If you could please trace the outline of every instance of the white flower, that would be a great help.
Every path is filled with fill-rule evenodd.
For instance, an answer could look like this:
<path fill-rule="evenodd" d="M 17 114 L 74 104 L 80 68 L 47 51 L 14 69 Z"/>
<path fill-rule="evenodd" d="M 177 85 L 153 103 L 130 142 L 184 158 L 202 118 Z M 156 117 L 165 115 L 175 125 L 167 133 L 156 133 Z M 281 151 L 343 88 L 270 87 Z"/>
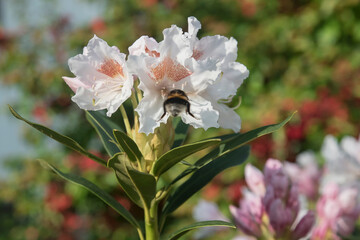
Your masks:
<path fill-rule="evenodd" d="M 323 185 L 329 182 L 333 182 L 340 185 L 355 186 L 360 190 L 360 139 L 358 140 L 352 137 L 348 136 L 344 137 L 339 145 L 335 137 L 329 135 L 325 137 L 325 139 L 321 151 L 325 159 L 325 167 L 326 171 L 325 173 Z"/>
<path fill-rule="evenodd" d="M 94 36 L 89 42 L 87 46 L 83 48 L 83 53 L 69 59 L 68 63 L 71 71 L 76 76 L 75 78 L 63 77 L 65 81 L 76 94 L 71 99 L 81 108 L 87 110 L 96 110 L 107 109 L 107 116 L 111 116 L 120 106 L 125 100 L 131 96 L 131 91 L 133 84 L 133 80 L 131 76 L 128 72 L 125 60 L 125 54 L 121 53 L 117 47 L 111 47 L 103 40 L 94 35 Z"/>
<path fill-rule="evenodd" d="M 136 110 L 139 114 L 140 127 L 139 131 L 148 134 L 154 132 L 154 129 L 167 121 L 169 114 L 167 114 L 161 119 L 164 112 L 163 104 L 171 90 L 179 89 L 185 92 L 189 99 L 190 107 L 190 112 L 196 117 L 193 117 L 185 112 L 180 115 L 183 121 L 197 128 L 201 127 L 205 129 L 212 127 L 218 127 L 218 111 L 215 111 L 210 101 L 198 94 L 205 89 L 219 77 L 220 71 L 216 69 L 215 61 L 209 61 L 197 62 L 192 56 L 192 52 L 182 35 L 182 30 L 173 25 L 171 28 L 163 30 L 164 40 L 158 44 L 154 39 L 143 37 L 137 40 L 129 49 L 130 54 L 128 62 L 129 69 L 131 69 L 132 73 L 138 76 L 140 80 L 139 88 L 144 92 L 144 96 Z"/>
<path fill-rule="evenodd" d="M 167 121 L 169 114 L 161 118 L 164 112 L 163 105 L 170 91 L 177 89 L 181 90 L 189 97 L 190 111 L 194 116 L 185 112 L 180 113 L 182 120 L 196 128 L 207 128 L 220 126 L 238 131 L 240 127 L 240 118 L 233 110 L 217 102 L 222 99 L 227 99 L 236 93 L 237 88 L 248 75 L 246 67 L 236 62 L 236 40 L 218 36 L 208 37 L 202 42 L 196 38 L 196 34 L 200 27 L 200 23 L 194 18 L 189 19 L 189 33 L 183 33 L 181 29 L 174 25 L 170 28 L 163 30 L 164 40 L 158 44 L 154 39 L 144 36 L 137 40 L 129 49 L 130 54 L 128 62 L 129 68 L 133 74 L 138 76 L 140 80 L 139 88 L 144 92 L 144 97 L 136 110 L 140 117 L 140 132 L 151 133 L 162 123 Z M 225 52 L 220 53 L 222 46 Z"/>
<path fill-rule="evenodd" d="M 241 127 L 241 121 L 239 115 L 234 110 L 223 104 L 220 104 L 219 101 L 224 100 L 229 100 L 236 95 L 237 90 L 245 79 L 248 77 L 249 73 L 248 69 L 243 64 L 236 62 L 237 56 L 237 41 L 233 38 L 229 39 L 221 35 L 203 37 L 199 40 L 196 36 L 201 27 L 200 22 L 194 17 L 188 17 L 188 33 L 183 34 L 190 40 L 190 45 L 193 51 L 193 57 L 198 61 L 202 61 L 208 59 L 214 59 L 217 63 L 217 68 L 221 71 L 222 75 L 212 85 L 208 87 L 207 91 L 200 93 L 202 96 L 210 100 L 213 106 L 219 113 L 219 118 L 218 122 L 220 127 L 232 129 L 233 131 L 238 132 Z"/>

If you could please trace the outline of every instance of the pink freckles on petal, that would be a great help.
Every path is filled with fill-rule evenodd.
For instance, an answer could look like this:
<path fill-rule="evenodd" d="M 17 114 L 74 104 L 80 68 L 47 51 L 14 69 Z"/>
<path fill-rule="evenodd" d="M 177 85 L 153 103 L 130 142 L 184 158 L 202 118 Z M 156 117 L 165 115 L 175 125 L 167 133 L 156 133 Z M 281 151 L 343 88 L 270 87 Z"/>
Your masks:
<path fill-rule="evenodd" d="M 146 45 L 145 47 L 145 51 L 149 56 L 154 57 L 160 57 L 160 53 L 156 51 L 151 51 Z"/>
<path fill-rule="evenodd" d="M 106 75 L 112 78 L 113 78 L 118 75 L 124 76 L 123 69 L 121 65 L 116 61 L 112 59 L 105 59 L 104 63 L 101 66 L 97 71 Z"/>
<path fill-rule="evenodd" d="M 186 77 L 190 76 L 192 73 L 183 66 L 177 63 L 176 63 L 171 59 L 167 57 L 159 64 L 155 67 L 150 70 L 152 74 L 152 79 L 156 81 L 162 80 L 165 76 L 166 77 L 175 82 L 179 81 Z"/>
<path fill-rule="evenodd" d="M 202 57 L 203 53 L 204 52 L 195 49 L 194 48 L 192 57 L 196 60 L 198 60 Z"/>

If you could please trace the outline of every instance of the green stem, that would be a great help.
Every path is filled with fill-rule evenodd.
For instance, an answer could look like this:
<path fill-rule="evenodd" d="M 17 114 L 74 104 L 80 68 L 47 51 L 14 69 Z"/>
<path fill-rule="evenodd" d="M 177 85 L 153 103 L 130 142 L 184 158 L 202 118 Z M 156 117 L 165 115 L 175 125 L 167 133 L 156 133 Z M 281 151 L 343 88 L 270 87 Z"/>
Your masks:
<path fill-rule="evenodd" d="M 120 105 L 120 109 L 123 119 L 126 131 L 128 135 L 131 133 L 131 128 L 129 120 L 125 109 L 123 105 Z"/>
<path fill-rule="evenodd" d="M 133 90 L 131 96 L 131 100 L 133 107 L 134 111 L 138 105 L 138 101 L 136 97 L 136 90 Z"/>
<path fill-rule="evenodd" d="M 137 228 L 138 233 L 140 240 L 145 240 L 142 232 L 141 229 Z"/>
<path fill-rule="evenodd" d="M 144 209 L 145 219 L 145 224 L 146 240 L 158 240 L 159 238 L 158 224 L 157 213 L 157 202 L 150 207 L 150 209 L 146 208 Z"/>

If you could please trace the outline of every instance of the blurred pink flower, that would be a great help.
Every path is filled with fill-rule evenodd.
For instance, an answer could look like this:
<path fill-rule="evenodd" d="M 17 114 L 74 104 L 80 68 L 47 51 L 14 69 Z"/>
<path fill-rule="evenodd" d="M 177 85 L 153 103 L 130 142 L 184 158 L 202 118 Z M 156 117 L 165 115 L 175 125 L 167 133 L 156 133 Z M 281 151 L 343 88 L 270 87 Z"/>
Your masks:
<path fill-rule="evenodd" d="M 261 171 L 250 164 L 247 164 L 245 168 L 245 176 L 246 182 L 251 191 L 261 197 L 265 195 L 265 188 L 264 177 Z"/>
<path fill-rule="evenodd" d="M 359 194 L 358 190 L 354 188 L 345 188 L 341 190 L 337 184 L 332 183 L 328 183 L 324 188 L 323 193 L 317 204 L 318 223 L 314 229 L 311 239 L 313 240 L 328 239 L 342 239 L 339 237 L 345 237 L 350 235 L 354 229 L 356 221 L 359 217 L 360 213 L 360 209 Z"/>
<path fill-rule="evenodd" d="M 264 171 L 264 175 L 254 167 L 249 164 L 245 167 L 245 171 L 246 181 L 251 191 L 243 188 L 244 198 L 239 202 L 239 208 L 230 205 L 230 211 L 235 219 L 237 225 L 244 233 L 258 238 L 270 235 L 277 238 L 280 237 L 291 236 L 291 239 L 299 239 L 307 235 L 311 229 L 315 221 L 314 214 L 309 210 L 296 225 L 295 223 L 299 213 L 300 205 L 297 187 L 293 185 L 285 173 L 284 168 L 281 162 L 275 159 L 268 159 L 265 165 Z"/>
<path fill-rule="evenodd" d="M 239 208 L 234 206 L 230 206 L 230 211 L 235 220 L 236 225 L 246 234 L 257 237 L 261 237 L 261 229 L 262 219 L 264 211 L 264 207 L 261 200 L 261 197 L 251 192 L 244 190 L 244 198 L 239 202 Z"/>
<path fill-rule="evenodd" d="M 320 178 L 322 173 L 318 166 L 316 162 L 315 156 L 313 152 L 308 151 L 300 154 L 297 156 L 296 161 L 298 163 L 294 163 L 286 162 L 284 165 L 284 169 L 287 174 L 290 178 L 293 183 L 296 184 L 300 194 L 304 194 L 308 199 L 315 200 L 317 196 L 318 192 Z"/>
<path fill-rule="evenodd" d="M 339 145 L 335 137 L 329 135 L 325 137 L 321 151 L 323 156 L 325 159 L 325 171 L 323 181 L 323 185 L 330 183 L 336 183 L 342 186 L 348 186 L 355 187 L 360 191 L 360 139 L 356 139 L 353 137 L 347 136 L 343 138 Z"/>

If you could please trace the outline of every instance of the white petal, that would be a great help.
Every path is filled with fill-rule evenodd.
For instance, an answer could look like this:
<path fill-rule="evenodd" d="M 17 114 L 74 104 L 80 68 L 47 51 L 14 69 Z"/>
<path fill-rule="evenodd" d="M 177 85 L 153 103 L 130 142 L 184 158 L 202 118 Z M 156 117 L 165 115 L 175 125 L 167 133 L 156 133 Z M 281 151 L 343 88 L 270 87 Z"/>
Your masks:
<path fill-rule="evenodd" d="M 154 80 L 150 78 L 150 71 L 148 65 L 150 66 L 157 63 L 157 59 L 143 55 L 141 56 L 129 55 L 128 62 L 127 61 L 128 64 L 129 72 L 137 76 L 140 80 L 140 85 L 137 87 L 143 91 L 147 90 L 145 89 L 150 89 L 151 91 L 155 91 L 158 89 L 156 85 Z"/>
<path fill-rule="evenodd" d="M 63 79 L 66 83 L 73 91 L 74 92 L 76 92 L 79 87 L 83 87 L 87 88 L 91 86 L 86 85 L 77 78 L 76 77 L 74 78 L 66 77 L 62 77 Z"/>
<path fill-rule="evenodd" d="M 185 65 L 185 60 L 191 57 L 192 55 L 192 50 L 189 45 L 189 41 L 188 41 L 183 37 L 183 33 L 181 29 L 174 25 L 170 28 L 168 28 L 163 31 L 164 39 L 164 40 L 159 43 L 159 48 L 161 56 L 165 56 L 169 57 L 174 60 L 178 63 L 182 65 Z"/>
<path fill-rule="evenodd" d="M 91 64 L 88 57 L 82 54 L 80 54 L 73 57 L 68 60 L 68 64 L 71 72 L 85 85 L 90 86 L 94 83 L 95 79 L 102 79 L 107 77 L 103 74 L 99 72 L 98 72 L 96 68 Z"/>
<path fill-rule="evenodd" d="M 224 73 L 219 78 L 213 85 L 209 86 L 208 92 L 211 97 L 215 100 L 226 99 L 230 96 L 235 96 L 238 88 L 240 87 L 244 80 L 249 76 L 249 72 L 247 68 L 243 64 L 236 62 L 231 62 L 222 67 L 221 70 Z"/>
<path fill-rule="evenodd" d="M 239 132 L 241 128 L 241 119 L 239 115 L 231 108 L 223 104 L 220 104 L 216 102 L 212 102 L 213 107 L 219 112 L 219 118 L 218 122 L 220 127 L 227 129 L 231 129 L 235 132 Z"/>
<path fill-rule="evenodd" d="M 99 38 L 95 35 L 94 36 L 89 42 L 85 51 L 88 53 L 86 54 L 89 58 L 91 62 L 92 61 L 95 63 L 102 64 L 104 61 L 104 59 L 113 59 L 120 63 L 125 61 L 125 54 L 121 53 L 117 47 L 115 46 L 110 47 L 107 43 L 107 42 Z"/>
<path fill-rule="evenodd" d="M 154 51 L 156 52 L 160 51 L 158 49 L 159 45 L 155 39 L 147 36 L 142 36 L 137 40 L 128 48 L 130 55 L 136 55 L 138 56 L 142 54 L 148 54 Z"/>
<path fill-rule="evenodd" d="M 221 71 L 216 68 L 216 62 L 210 60 L 208 61 L 196 61 L 192 58 L 186 59 L 185 65 L 192 73 L 186 81 L 187 82 L 179 82 L 182 86 L 183 90 L 188 93 L 198 93 L 203 91 L 206 89 L 217 80 L 219 79 Z"/>
<path fill-rule="evenodd" d="M 215 59 L 224 63 L 228 62 L 232 62 L 236 61 L 237 57 L 237 41 L 233 38 L 229 39 L 223 36 L 218 35 L 214 36 L 209 36 L 201 38 L 194 46 L 195 50 L 200 54 L 198 60 L 202 60 L 207 58 L 211 58 Z"/>
<path fill-rule="evenodd" d="M 208 101 L 200 96 L 196 95 L 189 97 L 190 107 L 190 112 L 197 118 L 195 118 L 190 115 L 186 113 L 181 114 L 181 117 L 184 123 L 192 125 L 195 128 L 203 128 L 206 130 L 211 127 L 213 127 L 218 128 L 219 126 L 218 122 L 219 114 L 216 110 L 214 110 L 212 106 L 210 101 Z"/>
<path fill-rule="evenodd" d="M 146 91 L 144 97 L 140 102 L 138 106 L 135 110 L 138 112 L 139 116 L 140 127 L 139 132 L 142 132 L 148 135 L 149 133 L 153 133 L 155 129 L 155 128 L 159 127 L 161 123 L 166 123 L 169 116 L 167 113 L 160 121 L 160 119 L 164 112 L 163 107 L 162 109 L 163 104 L 163 100 L 161 96 L 155 92 L 155 93 L 150 92 L 152 91 Z"/>
<path fill-rule="evenodd" d="M 91 89 L 80 87 L 79 89 L 78 87 L 76 94 L 72 97 L 72 101 L 76 103 L 81 109 L 88 110 L 100 110 L 106 108 L 107 106 L 103 104 L 96 104 L 96 103 L 98 100 L 98 98 L 94 96 L 94 93 L 92 89 Z"/>
<path fill-rule="evenodd" d="M 113 97 L 115 98 L 110 99 L 109 106 L 106 108 L 108 109 L 107 116 L 110 117 L 113 113 L 117 111 L 117 110 L 131 95 L 132 94 L 133 80 L 127 80 L 129 81 L 125 81 L 120 92 L 118 92 L 117 96 Z"/>
<path fill-rule="evenodd" d="M 201 24 L 195 17 L 191 16 L 192 17 L 188 17 L 188 33 L 187 33 L 190 38 L 196 38 L 196 36 L 198 32 L 201 28 Z"/>

